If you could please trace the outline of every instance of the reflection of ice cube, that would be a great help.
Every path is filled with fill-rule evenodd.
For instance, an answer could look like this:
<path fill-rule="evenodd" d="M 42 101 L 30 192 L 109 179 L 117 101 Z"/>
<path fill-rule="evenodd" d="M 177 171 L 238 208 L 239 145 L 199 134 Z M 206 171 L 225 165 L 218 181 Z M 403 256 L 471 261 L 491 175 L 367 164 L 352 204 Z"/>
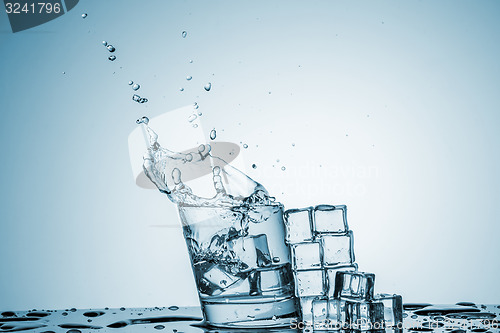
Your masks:
<path fill-rule="evenodd" d="M 314 330 L 321 331 L 337 331 L 341 329 L 347 329 L 349 324 L 346 320 L 346 302 L 342 300 L 330 298 L 318 298 L 313 301 L 313 312 Z"/>
<path fill-rule="evenodd" d="M 326 276 L 328 283 L 328 295 L 329 297 L 333 297 L 334 292 L 335 288 L 335 281 L 336 273 L 339 271 L 355 271 L 359 268 L 358 267 L 356 263 L 352 264 L 353 265 L 338 266 L 331 268 L 326 269 Z"/>
<path fill-rule="evenodd" d="M 249 269 L 253 269 L 271 266 L 272 262 L 268 246 L 267 237 L 265 234 L 259 234 L 261 235 L 246 237 L 238 238 L 232 241 L 229 245 L 234 252 L 237 258 L 243 263 L 247 265 Z"/>
<path fill-rule="evenodd" d="M 224 289 L 234 284 L 240 280 L 240 278 L 229 273 L 222 267 L 218 265 L 214 265 L 203 274 L 203 278 L 220 289 Z"/>
<path fill-rule="evenodd" d="M 375 275 L 372 273 L 357 272 L 347 271 L 340 271 L 336 273 L 334 293 L 334 298 L 357 298 L 365 300 L 369 300 L 373 298 L 374 294 L 374 287 Z"/>
<path fill-rule="evenodd" d="M 317 268 L 321 267 L 320 250 L 320 244 L 317 242 L 311 242 L 307 243 L 303 243 L 295 244 L 291 246 L 292 252 L 292 256 L 294 264 L 294 268 L 299 270 L 302 269 L 306 269 Z"/>
<path fill-rule="evenodd" d="M 312 301 L 312 309 L 313 331 L 319 331 L 328 330 L 328 299 L 324 298 L 317 298 Z"/>
<path fill-rule="evenodd" d="M 314 208 L 314 231 L 318 233 L 344 233 L 348 231 L 348 227 L 346 217 L 346 206 L 344 205 L 339 206 L 325 205 L 319 205 Z"/>
<path fill-rule="evenodd" d="M 296 271 L 295 274 L 297 294 L 299 297 L 308 296 L 320 296 L 325 295 L 325 285 L 324 272 L 320 268 L 315 270 L 310 270 Z"/>
<path fill-rule="evenodd" d="M 323 258 L 325 266 L 332 266 L 350 264 L 354 263 L 353 240 L 353 234 L 351 230 L 347 233 L 342 235 L 322 235 L 321 239 L 323 247 Z"/>
<path fill-rule="evenodd" d="M 307 241 L 313 239 L 312 230 L 312 207 L 302 209 L 291 209 L 286 211 L 284 215 L 285 221 L 287 228 L 287 233 L 286 238 L 287 242 L 292 244 Z"/>
<path fill-rule="evenodd" d="M 381 302 L 384 306 L 384 320 L 386 327 L 402 327 L 403 317 L 402 297 L 400 295 L 392 294 L 377 294 L 374 298 L 374 302 Z"/>

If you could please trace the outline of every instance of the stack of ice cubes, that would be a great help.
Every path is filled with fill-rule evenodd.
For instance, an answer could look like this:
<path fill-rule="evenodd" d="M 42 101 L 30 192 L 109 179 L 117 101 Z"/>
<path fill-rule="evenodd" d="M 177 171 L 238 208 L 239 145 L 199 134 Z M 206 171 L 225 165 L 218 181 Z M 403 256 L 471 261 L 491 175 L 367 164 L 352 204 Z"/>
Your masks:
<path fill-rule="evenodd" d="M 285 215 L 285 221 L 287 228 L 286 240 L 290 247 L 292 256 L 293 271 L 295 280 L 296 294 L 300 301 L 302 316 L 302 324 L 306 327 L 312 327 L 316 330 L 334 330 L 345 329 L 368 330 L 399 326 L 402 321 L 402 301 L 401 296 L 384 294 L 374 295 L 374 286 L 375 274 L 358 271 L 358 267 L 355 261 L 353 245 L 353 233 L 347 226 L 346 205 L 320 205 L 314 207 L 286 210 Z"/>

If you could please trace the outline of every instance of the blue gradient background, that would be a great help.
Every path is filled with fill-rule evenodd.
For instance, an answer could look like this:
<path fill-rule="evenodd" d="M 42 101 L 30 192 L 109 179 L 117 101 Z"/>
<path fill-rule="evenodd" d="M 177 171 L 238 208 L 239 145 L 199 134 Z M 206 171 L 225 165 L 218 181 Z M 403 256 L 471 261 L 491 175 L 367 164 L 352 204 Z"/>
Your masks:
<path fill-rule="evenodd" d="M 444 303 L 463 301 L 498 303 L 500 298 L 498 283 L 499 265 L 500 133 L 500 1 L 209 1 L 107 1 L 81 1 L 71 12 L 41 26 L 13 35 L 4 12 L 0 12 L 0 93 L 2 114 L 0 148 L 2 154 L 0 216 L 0 309 L 130 307 L 198 304 L 197 296 L 175 207 L 157 192 L 140 189 L 134 183 L 129 163 L 127 136 L 135 127 L 135 119 L 145 114 L 152 116 L 198 101 L 205 129 L 217 127 L 219 140 L 249 144 L 244 151 L 245 162 L 258 165 L 248 172 L 289 208 L 325 203 L 347 204 L 350 227 L 354 230 L 356 258 L 362 270 L 377 273 L 376 291 L 402 293 L 405 302 L 418 301 Z M 143 105 L 132 102 L 128 79 L 141 83 L 140 94 L 151 101 Z M 115 63 L 100 41 L 107 40 L 117 48 Z M 212 91 L 205 92 L 202 85 L 212 81 Z"/>

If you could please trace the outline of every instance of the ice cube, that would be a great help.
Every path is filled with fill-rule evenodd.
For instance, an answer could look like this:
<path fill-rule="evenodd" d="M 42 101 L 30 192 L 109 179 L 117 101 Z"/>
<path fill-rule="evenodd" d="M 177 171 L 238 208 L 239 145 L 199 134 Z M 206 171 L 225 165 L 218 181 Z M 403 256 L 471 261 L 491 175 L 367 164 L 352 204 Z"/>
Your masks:
<path fill-rule="evenodd" d="M 326 266 L 333 266 L 351 264 L 354 262 L 353 241 L 353 234 L 351 230 L 345 234 L 333 235 L 322 235 L 321 239 L 323 250 L 323 264 Z"/>
<path fill-rule="evenodd" d="M 291 246 L 293 262 L 294 262 L 294 268 L 298 270 L 305 269 L 317 268 L 321 267 L 320 250 L 320 246 L 319 242 L 310 242 L 306 243 L 302 243 L 294 244 Z"/>
<path fill-rule="evenodd" d="M 296 290 L 297 290 L 296 294 L 300 297 L 307 296 L 321 296 L 325 295 L 326 285 L 324 275 L 324 271 L 321 269 L 316 269 L 314 270 L 308 270 L 296 271 L 295 274 Z"/>
<path fill-rule="evenodd" d="M 213 285 L 222 290 L 234 284 L 240 280 L 240 278 L 231 274 L 221 266 L 215 264 L 207 270 L 203 275 L 203 279 L 209 282 Z"/>
<path fill-rule="evenodd" d="M 358 267 L 359 266 L 355 263 L 354 263 L 350 265 L 338 266 L 334 268 L 327 268 L 326 271 L 326 276 L 328 283 L 328 295 L 329 297 L 333 297 L 335 288 L 335 277 L 337 272 L 340 271 L 357 271 Z"/>
<path fill-rule="evenodd" d="M 228 243 L 231 251 L 233 251 L 237 259 L 247 266 L 248 270 L 263 267 L 267 267 L 271 266 L 272 262 L 268 246 L 267 237 L 264 233 L 256 236 L 243 237 L 237 238 Z"/>
<path fill-rule="evenodd" d="M 346 206 L 344 205 L 332 206 L 334 205 L 319 205 L 314 208 L 314 231 L 318 233 L 344 233 L 348 231 L 348 228 L 346 216 Z"/>
<path fill-rule="evenodd" d="M 374 298 L 374 302 L 381 302 L 384 307 L 384 320 L 386 327 L 393 327 L 402 328 L 403 319 L 403 315 L 402 298 L 400 295 L 392 294 L 377 294 Z"/>
<path fill-rule="evenodd" d="M 374 292 L 375 274 L 371 273 L 347 271 L 339 271 L 336 273 L 335 282 L 334 292 L 333 294 L 334 298 L 355 298 L 365 300 L 370 300 L 374 297 Z"/>
<path fill-rule="evenodd" d="M 293 276 L 290 264 L 286 264 L 279 267 L 273 266 L 272 269 L 264 269 L 260 271 L 261 275 L 261 287 L 263 292 L 294 292 Z"/>
<path fill-rule="evenodd" d="M 357 302 L 353 301 L 346 301 L 346 318 L 350 325 L 352 329 L 359 330 L 379 330 L 384 329 L 384 314 L 383 303 L 379 302 L 369 301 L 361 301 Z"/>
<path fill-rule="evenodd" d="M 313 323 L 312 304 L 314 300 L 315 300 L 317 296 L 308 296 L 306 297 L 301 297 L 299 298 L 302 317 L 302 322 L 304 326 L 305 329 L 312 327 Z"/>
<path fill-rule="evenodd" d="M 329 330 L 328 328 L 329 324 L 328 319 L 328 299 L 324 298 L 317 298 L 312 301 L 312 310 L 313 330 L 318 331 Z"/>
<path fill-rule="evenodd" d="M 346 309 L 347 319 L 351 322 L 358 326 L 353 329 L 368 330 L 378 330 L 392 327 L 400 330 L 402 327 L 403 318 L 402 297 L 398 295 L 386 294 L 378 294 L 370 301 L 357 300 L 350 299 L 346 301 Z"/>
<path fill-rule="evenodd" d="M 287 210 L 284 214 L 285 223 L 287 228 L 286 241 L 291 244 L 314 240 L 313 239 L 312 228 L 312 207 L 301 209 L 293 209 Z"/>

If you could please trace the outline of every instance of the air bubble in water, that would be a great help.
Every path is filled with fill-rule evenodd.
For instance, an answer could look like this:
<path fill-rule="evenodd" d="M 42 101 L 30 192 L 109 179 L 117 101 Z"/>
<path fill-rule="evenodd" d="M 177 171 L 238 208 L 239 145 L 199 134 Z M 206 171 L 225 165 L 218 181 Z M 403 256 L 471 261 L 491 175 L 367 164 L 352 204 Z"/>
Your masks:
<path fill-rule="evenodd" d="M 128 85 L 133 85 L 133 81 L 131 79 L 128 83 Z"/>
<path fill-rule="evenodd" d="M 116 60 L 116 56 L 112 55 L 107 58 L 111 61 L 112 61 Z"/>
<path fill-rule="evenodd" d="M 187 31 L 182 31 L 182 37 L 185 38 L 186 38 L 187 34 Z"/>
<path fill-rule="evenodd" d="M 140 89 L 140 85 L 136 83 L 137 84 L 133 84 L 132 88 L 135 92 L 136 91 Z"/>
<path fill-rule="evenodd" d="M 187 75 L 186 80 L 188 80 L 188 81 L 192 79 L 192 76 L 188 76 Z"/>
<path fill-rule="evenodd" d="M 284 167 L 283 165 L 281 168 L 282 171 L 285 171 L 286 169 L 285 165 Z"/>
<path fill-rule="evenodd" d="M 211 84 L 209 81 L 204 87 L 204 88 L 206 91 L 210 91 L 211 89 Z"/>
<path fill-rule="evenodd" d="M 142 117 L 136 120 L 136 123 L 139 124 L 143 124 L 148 125 L 149 121 L 149 118 L 145 116 Z"/>
<path fill-rule="evenodd" d="M 194 114 L 192 114 L 188 117 L 188 121 L 191 122 L 193 122 L 197 117 L 197 115 L 193 113 Z"/>
<path fill-rule="evenodd" d="M 215 140 L 216 136 L 216 130 L 215 128 L 211 130 L 210 134 L 210 138 L 211 140 Z"/>
<path fill-rule="evenodd" d="M 257 168 L 257 165 L 256 164 L 252 164 L 252 168 L 255 169 Z"/>
<path fill-rule="evenodd" d="M 184 88 L 182 87 L 178 89 L 182 92 L 183 90 L 184 92 Z"/>
<path fill-rule="evenodd" d="M 81 16 L 83 17 L 81 18 L 85 18 L 84 19 L 88 16 L 87 13 L 83 13 Z"/>
<path fill-rule="evenodd" d="M 115 48 L 113 45 L 110 44 L 106 46 L 109 52 L 115 52 L 116 49 Z"/>
<path fill-rule="evenodd" d="M 243 148 L 246 148 L 244 149 L 248 148 L 248 145 L 247 144 L 243 144 Z"/>

